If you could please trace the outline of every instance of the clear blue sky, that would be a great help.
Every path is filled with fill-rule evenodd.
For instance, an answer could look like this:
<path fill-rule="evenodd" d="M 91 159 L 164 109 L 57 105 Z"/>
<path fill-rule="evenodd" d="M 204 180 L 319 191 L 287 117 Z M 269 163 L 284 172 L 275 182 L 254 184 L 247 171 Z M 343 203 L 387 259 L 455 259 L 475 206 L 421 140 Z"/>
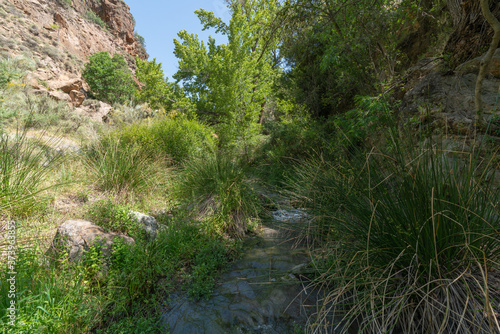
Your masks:
<path fill-rule="evenodd" d="M 208 41 L 208 36 L 211 35 L 216 38 L 217 43 L 226 43 L 226 37 L 217 36 L 213 30 L 202 31 L 202 26 L 194 11 L 201 8 L 214 12 L 216 16 L 221 17 L 225 22 L 229 22 L 229 13 L 225 4 L 224 0 L 124 0 L 130 6 L 132 14 L 136 21 L 136 31 L 145 38 L 147 51 L 150 56 L 150 60 L 156 58 L 157 62 L 161 62 L 164 73 L 170 81 L 174 81 L 172 77 L 177 70 L 178 62 L 177 58 L 173 55 L 174 48 L 173 39 L 177 38 L 177 33 L 182 30 L 198 34 L 201 40 Z"/>

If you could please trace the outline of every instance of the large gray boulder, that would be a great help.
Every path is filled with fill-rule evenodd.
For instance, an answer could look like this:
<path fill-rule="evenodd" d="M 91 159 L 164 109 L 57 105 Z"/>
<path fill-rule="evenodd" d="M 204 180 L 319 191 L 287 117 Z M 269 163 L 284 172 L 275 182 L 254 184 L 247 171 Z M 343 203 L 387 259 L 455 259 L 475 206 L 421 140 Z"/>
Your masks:
<path fill-rule="evenodd" d="M 109 256 L 113 242 L 117 239 L 121 239 L 128 244 L 133 244 L 134 240 L 127 236 L 120 234 L 111 232 L 107 232 L 102 228 L 88 221 L 76 219 L 66 221 L 57 228 L 57 232 L 53 240 L 50 251 L 51 255 L 58 256 L 66 254 L 71 261 L 79 260 L 85 252 L 95 243 L 99 243 L 102 247 L 103 253 L 105 256 Z"/>

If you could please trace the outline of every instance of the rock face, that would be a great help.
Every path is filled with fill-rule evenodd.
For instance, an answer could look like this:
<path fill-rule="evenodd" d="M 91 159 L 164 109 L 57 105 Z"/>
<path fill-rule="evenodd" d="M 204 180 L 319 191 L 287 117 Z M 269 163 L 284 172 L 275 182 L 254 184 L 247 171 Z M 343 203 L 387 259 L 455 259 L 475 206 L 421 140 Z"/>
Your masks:
<path fill-rule="evenodd" d="M 479 63 L 483 57 L 479 57 L 460 66 L 456 73 L 451 74 L 442 70 L 439 65 L 432 66 L 427 65 L 414 72 L 414 86 L 404 96 L 402 105 L 403 115 L 419 125 L 434 125 L 452 133 L 463 135 L 470 135 L 475 117 L 474 95 L 477 77 L 479 70 Z M 500 84 L 500 48 L 495 53 L 495 60 L 490 68 L 490 73 L 483 82 L 482 94 L 485 112 L 484 119 L 487 123 L 494 118 L 490 130 L 496 130 L 499 125 L 496 119 L 500 119 L 500 107 L 497 103 Z"/>
<path fill-rule="evenodd" d="M 123 55 L 131 69 L 135 69 L 135 55 L 144 59 L 148 56 L 140 43 L 134 36 L 134 20 L 128 5 L 121 0 L 2 0 L 0 4 L 0 55 L 4 57 L 15 57 L 23 54 L 35 60 L 37 68 L 31 73 L 26 83 L 31 85 L 36 89 L 65 92 L 67 98 L 58 93 L 50 94 L 55 98 L 69 102 L 76 106 L 81 105 L 84 95 L 77 93 L 82 88 L 87 89 L 81 79 L 81 72 L 84 64 L 92 54 L 102 51 L 107 51 L 113 54 L 118 53 Z M 100 19 L 106 26 L 96 23 Z"/>
<path fill-rule="evenodd" d="M 127 236 L 110 232 L 106 232 L 100 227 L 88 221 L 82 220 L 68 220 L 58 227 L 56 235 L 52 243 L 51 250 L 52 254 L 59 255 L 65 253 L 67 254 L 70 260 L 77 260 L 81 258 L 85 250 L 88 250 L 90 246 L 96 242 L 99 242 L 103 247 L 103 253 L 108 256 L 115 238 L 122 239 L 125 243 L 130 244 L 134 243 L 133 239 Z"/>

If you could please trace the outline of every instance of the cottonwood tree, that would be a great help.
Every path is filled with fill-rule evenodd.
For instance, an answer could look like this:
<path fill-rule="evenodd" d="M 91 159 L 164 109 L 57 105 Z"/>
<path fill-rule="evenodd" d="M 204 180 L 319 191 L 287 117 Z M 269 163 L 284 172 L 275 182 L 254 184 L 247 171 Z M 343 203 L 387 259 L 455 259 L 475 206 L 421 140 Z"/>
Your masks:
<path fill-rule="evenodd" d="M 179 61 L 179 71 L 173 76 L 177 81 L 183 83 L 183 87 L 196 105 L 196 112 L 200 118 L 218 127 L 221 143 L 228 144 L 247 139 L 257 133 L 266 101 L 272 93 L 272 84 L 277 74 L 276 60 L 274 54 L 278 43 L 270 28 L 274 18 L 280 7 L 280 0 L 233 0 L 228 2 L 231 18 L 228 24 L 211 12 L 201 9 L 195 12 L 206 30 L 211 28 L 227 37 L 228 43 L 219 45 L 211 36 L 206 44 L 195 34 L 190 34 L 185 30 L 178 32 L 179 40 L 175 39 L 175 54 Z"/>

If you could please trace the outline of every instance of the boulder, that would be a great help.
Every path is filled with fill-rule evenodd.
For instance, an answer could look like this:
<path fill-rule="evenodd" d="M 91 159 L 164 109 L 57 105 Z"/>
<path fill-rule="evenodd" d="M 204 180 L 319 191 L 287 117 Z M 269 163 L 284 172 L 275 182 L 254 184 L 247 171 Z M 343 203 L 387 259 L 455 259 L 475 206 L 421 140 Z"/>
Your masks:
<path fill-rule="evenodd" d="M 75 112 L 79 114 L 90 118 L 95 121 L 102 122 L 106 119 L 109 112 L 113 109 L 112 106 L 101 101 L 87 100 L 80 106 L 75 108 Z"/>
<path fill-rule="evenodd" d="M 69 94 L 70 97 L 72 102 L 73 106 L 78 107 L 82 104 L 85 99 L 85 94 L 80 90 L 71 90 Z"/>
<path fill-rule="evenodd" d="M 83 86 L 82 80 L 77 78 L 73 79 L 64 81 L 53 81 L 49 83 L 49 86 L 51 90 L 60 90 L 68 94 L 73 90 L 79 91 Z"/>
<path fill-rule="evenodd" d="M 52 91 L 48 92 L 49 96 L 55 100 L 60 101 L 72 102 L 71 101 L 71 99 L 69 95 L 61 91 Z"/>
<path fill-rule="evenodd" d="M 66 254 L 71 261 L 79 260 L 82 256 L 84 252 L 90 248 L 90 246 L 97 242 L 102 246 L 103 253 L 106 257 L 110 255 L 111 247 L 116 238 L 122 239 L 126 244 L 133 244 L 134 240 L 127 236 L 115 233 L 103 231 L 104 229 L 88 221 L 76 219 L 78 220 L 68 220 L 58 227 L 49 252 L 56 256 L 61 256 L 61 254 Z"/>
<path fill-rule="evenodd" d="M 129 213 L 133 214 L 138 223 L 139 223 L 148 237 L 149 239 L 153 239 L 156 237 L 158 229 L 159 229 L 159 225 L 154 217 L 150 216 L 144 214 L 139 212 L 132 211 Z"/>

